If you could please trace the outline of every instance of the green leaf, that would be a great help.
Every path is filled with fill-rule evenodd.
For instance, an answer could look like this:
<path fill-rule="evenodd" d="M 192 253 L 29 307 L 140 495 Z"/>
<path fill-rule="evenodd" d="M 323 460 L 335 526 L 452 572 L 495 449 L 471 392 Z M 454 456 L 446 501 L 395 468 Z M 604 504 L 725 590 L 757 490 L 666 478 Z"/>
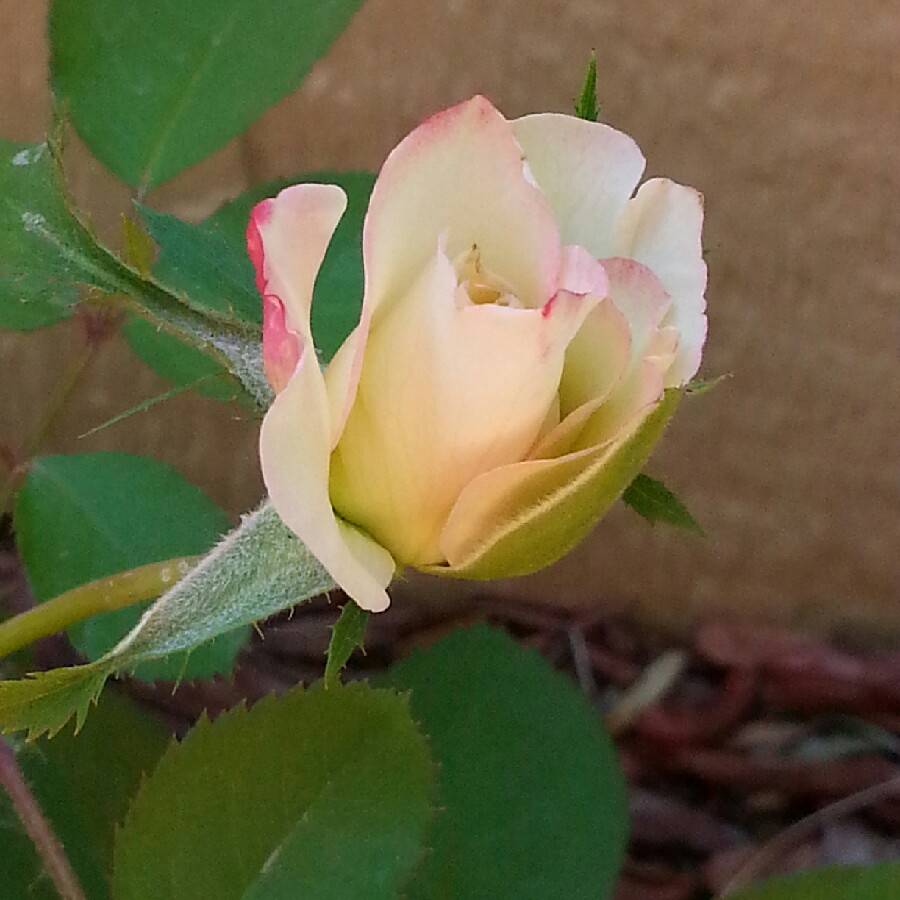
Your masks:
<path fill-rule="evenodd" d="M 341 671 L 356 648 L 362 646 L 369 614 L 358 606 L 351 598 L 342 606 L 341 613 L 333 628 L 327 651 L 327 659 L 324 680 L 326 688 L 335 684 Z"/>
<path fill-rule="evenodd" d="M 23 748 L 17 753 L 20 766 L 47 819 L 60 840 L 86 894 L 93 900 L 109 900 L 114 836 L 139 785 L 141 776 L 153 768 L 169 742 L 167 733 L 122 696 L 109 692 L 76 740 L 70 732 Z M 24 833 L 5 795 L 0 791 L 0 882 L 3 886 L 3 896 L 15 900 L 59 900 L 51 884 L 29 838 Z"/>
<path fill-rule="evenodd" d="M 255 204 L 267 197 L 275 196 L 284 187 L 297 183 L 327 183 L 339 185 L 347 194 L 348 206 L 332 238 L 316 280 L 312 310 L 312 329 L 318 353 L 323 362 L 328 362 L 359 321 L 363 291 L 362 228 L 375 177 L 367 172 L 338 172 L 324 171 L 299 175 L 292 179 L 283 179 L 253 188 L 219 209 L 207 222 L 244 247 L 244 237 L 250 212 Z M 252 268 L 248 262 L 248 279 L 253 280 Z"/>
<path fill-rule="evenodd" d="M 886 862 L 870 866 L 832 866 L 798 873 L 765 881 L 744 890 L 728 894 L 729 900 L 894 900 L 900 896 L 900 862 Z"/>
<path fill-rule="evenodd" d="M 596 54 L 592 51 L 582 90 L 578 100 L 575 105 L 575 113 L 577 117 L 594 122 L 598 121 L 600 112 L 597 97 L 597 77 Z"/>
<path fill-rule="evenodd" d="M 236 241 L 213 223 L 189 224 L 177 218 L 139 205 L 138 209 L 158 250 L 153 274 L 157 281 L 174 294 L 188 298 L 194 308 L 200 307 L 259 326 L 261 322 L 261 304 L 243 237 Z M 149 321 L 134 317 L 123 327 L 124 336 L 135 353 L 143 362 L 177 386 L 195 385 L 197 392 L 219 400 L 234 400 L 240 393 L 240 386 L 228 373 L 225 367 L 195 347 L 157 328 Z"/>
<path fill-rule="evenodd" d="M 114 668 L 105 662 L 97 662 L 86 665 L 56 669 L 29 674 L 23 679 L 0 681 L 0 729 L 3 733 L 26 732 L 29 741 L 45 734 L 52 738 L 74 717 L 76 731 L 80 730 L 86 720 L 91 704 L 96 704 L 107 679 Z"/>
<path fill-rule="evenodd" d="M 267 698 L 249 710 L 238 708 L 210 723 L 202 719 L 182 743 L 171 747 L 136 799 L 115 847 L 115 888 L 116 900 L 196 900 L 202 896 L 222 900 L 393 900 L 419 854 L 430 810 L 432 771 L 425 740 L 412 721 L 406 699 L 359 684 L 329 689 L 297 687 L 279 699 Z"/>
<path fill-rule="evenodd" d="M 693 395 L 703 394 L 711 390 L 732 376 L 729 372 L 711 379 L 696 379 L 689 382 L 683 387 L 686 394 Z"/>
<path fill-rule="evenodd" d="M 69 316 L 80 295 L 79 281 L 94 283 L 93 260 L 86 258 L 87 252 L 78 229 L 73 223 L 53 182 L 53 162 L 47 144 L 23 144 L 0 140 L 0 328 L 26 330 L 44 327 Z"/>
<path fill-rule="evenodd" d="M 242 386 L 228 372 L 226 367 L 204 352 L 168 332 L 160 330 L 150 321 L 133 315 L 122 327 L 122 333 L 135 355 L 145 364 L 179 388 L 190 386 L 199 393 L 210 398 L 226 401 L 234 400 L 242 394 Z"/>
<path fill-rule="evenodd" d="M 166 465 L 154 460 L 120 453 L 99 453 L 82 455 L 50 456 L 34 460 L 20 492 L 14 515 L 19 548 L 31 588 L 38 602 L 48 600 L 78 585 L 148 563 L 204 553 L 228 530 L 228 518 L 199 490 Z M 185 654 L 139 669 L 138 676 L 149 679 L 199 678 L 229 672 L 248 635 L 246 626 L 195 650 L 188 659 Z M 67 629 L 74 646 L 90 660 L 99 659 L 138 623 L 143 607 L 134 606 L 94 616 Z"/>
<path fill-rule="evenodd" d="M 532 900 L 594 898 L 609 896 L 623 856 L 627 827 L 625 790 L 615 751 L 595 712 L 570 680 L 554 670 L 535 651 L 522 648 L 501 631 L 482 626 L 455 632 L 427 650 L 418 650 L 391 670 L 383 681 L 399 690 L 411 689 L 412 714 L 426 732 L 439 769 L 438 812 L 433 833 L 433 850 L 426 857 L 408 896 L 415 899 L 463 898 Z"/>
<path fill-rule="evenodd" d="M 284 0 L 261 7 L 257 0 L 156 0 L 151 4 L 123 5 L 117 0 L 54 0 L 50 13 L 51 75 L 55 92 L 66 104 L 80 135 L 99 159 L 128 184 L 154 187 L 199 161 L 245 130 L 260 114 L 295 88 L 347 24 L 362 0 Z"/>
<path fill-rule="evenodd" d="M 83 285 L 118 297 L 135 312 L 152 320 L 156 327 L 177 334 L 216 360 L 235 376 L 262 409 L 267 407 L 273 395 L 263 372 L 260 327 L 199 306 L 192 308 L 187 297 L 174 294 L 124 263 L 98 242 L 69 202 L 62 170 L 58 140 L 48 145 L 0 144 L 0 327 L 38 327 L 69 315 Z"/>
<path fill-rule="evenodd" d="M 253 205 L 291 184 L 305 182 L 339 184 L 348 195 L 348 207 L 335 232 L 316 281 L 312 318 L 313 334 L 321 360 L 327 363 L 359 320 L 363 288 L 363 271 L 361 251 L 362 225 L 374 180 L 371 174 L 359 172 L 318 172 L 275 181 L 253 188 L 228 203 L 200 225 L 191 225 L 174 217 L 139 207 L 159 251 L 153 276 L 171 292 L 189 298 L 192 306 L 205 308 L 258 325 L 261 315 L 261 304 L 255 282 L 255 273 L 246 251 L 245 232 Z M 195 385 L 198 392 L 217 399 L 234 399 L 239 388 L 223 366 L 205 354 L 142 319 L 132 319 L 123 329 L 126 338 L 139 359 L 178 386 Z"/>
<path fill-rule="evenodd" d="M 247 254 L 243 233 L 237 241 L 233 235 L 225 232 L 212 221 L 192 225 L 168 214 L 157 212 L 147 207 L 138 205 L 138 210 L 147 228 L 147 232 L 159 249 L 153 272 L 158 282 L 174 293 L 189 297 L 193 307 L 201 306 L 229 316 L 262 325 L 261 302 L 255 282 L 254 270 Z"/>
<path fill-rule="evenodd" d="M 22 680 L 0 681 L 0 732 L 28 730 L 30 738 L 57 731 L 75 715 L 79 726 L 110 675 L 132 671 L 135 667 L 179 651 L 191 649 L 233 629 L 250 624 L 333 588 L 334 582 L 308 550 L 283 524 L 268 502 L 250 516 L 193 569 L 148 609 L 136 627 L 109 653 L 93 664 L 32 674 Z"/>
<path fill-rule="evenodd" d="M 622 495 L 623 502 L 652 524 L 656 522 L 661 522 L 703 535 L 703 530 L 680 500 L 660 481 L 639 473 Z"/>

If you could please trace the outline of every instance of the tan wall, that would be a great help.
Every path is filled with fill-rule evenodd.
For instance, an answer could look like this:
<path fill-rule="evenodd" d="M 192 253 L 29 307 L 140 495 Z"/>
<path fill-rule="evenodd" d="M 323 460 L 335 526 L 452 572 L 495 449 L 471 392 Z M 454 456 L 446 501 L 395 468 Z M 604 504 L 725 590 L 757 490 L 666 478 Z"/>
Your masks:
<path fill-rule="evenodd" d="M 900 454 L 898 448 L 900 309 L 900 8 L 891 0 L 724 0 L 596 2 L 371 0 L 299 91 L 267 113 L 247 135 L 149 199 L 184 215 L 199 215 L 255 180 L 326 166 L 375 168 L 397 139 L 429 112 L 472 94 L 486 92 L 510 117 L 533 110 L 569 110 L 591 48 L 597 47 L 604 118 L 634 136 L 647 154 L 651 174 L 665 174 L 700 188 L 707 197 L 711 328 L 704 372 L 735 376 L 711 394 L 686 404 L 650 468 L 677 489 L 711 534 L 707 541 L 648 527 L 623 509 L 609 516 L 589 542 L 560 566 L 523 583 L 491 588 L 559 598 L 632 604 L 654 620 L 674 625 L 711 608 L 727 608 L 809 624 L 840 623 L 900 634 Z M 235 512 L 259 495 L 252 422 L 232 421 L 236 411 L 185 397 L 82 442 L 72 440 L 83 429 L 162 389 L 158 381 L 114 347 L 101 362 L 57 444 L 65 448 L 119 447 L 168 458 Z M 0 135 L 38 139 L 48 112 L 41 2 L 0 0 Z M 0 433 L 21 432 L 51 383 L 67 338 L 63 329 L 34 337 L 0 336 Z M 124 194 L 82 158 L 76 167 L 77 189 L 103 225 Z"/>

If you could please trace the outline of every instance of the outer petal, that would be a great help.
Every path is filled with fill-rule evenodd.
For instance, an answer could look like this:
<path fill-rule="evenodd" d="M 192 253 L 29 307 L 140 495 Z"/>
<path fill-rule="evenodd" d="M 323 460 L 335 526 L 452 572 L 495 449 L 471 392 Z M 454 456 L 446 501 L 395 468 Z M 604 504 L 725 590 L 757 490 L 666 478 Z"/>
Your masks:
<path fill-rule="evenodd" d="M 665 179 L 653 179 L 643 184 L 623 213 L 615 243 L 614 255 L 632 258 L 648 266 L 660 280 L 674 302 L 663 324 L 674 326 L 680 335 L 677 356 L 667 374 L 666 386 L 677 386 L 686 383 L 698 370 L 706 334 L 705 297 L 707 268 L 702 256 L 701 233 L 703 218 L 702 196 L 695 190 Z"/>
<path fill-rule="evenodd" d="M 259 203 L 252 211 L 247 230 L 248 253 L 256 269 L 257 283 L 264 305 L 263 354 L 267 376 L 276 392 L 284 389 L 294 370 L 301 352 L 301 342 L 310 342 L 310 312 L 314 283 L 333 232 L 346 207 L 346 197 L 342 189 L 334 185 L 303 184 L 287 188 L 276 197 Z"/>
<path fill-rule="evenodd" d="M 487 268 L 506 282 L 524 305 L 538 308 L 553 294 L 559 265 L 560 244 L 557 223 L 545 197 L 527 176 L 521 150 L 509 124 L 487 99 L 479 96 L 433 116 L 404 139 L 387 158 L 374 188 L 364 228 L 363 245 L 366 274 L 366 301 L 377 318 L 381 305 L 406 295 L 422 271 L 430 264 L 439 238 L 446 233 L 446 253 L 451 260 L 477 245 Z"/>
<path fill-rule="evenodd" d="M 341 587 L 363 608 L 375 612 L 384 610 L 389 602 L 385 589 L 394 571 L 390 554 L 365 535 L 340 527 L 333 511 L 328 492 L 330 437 L 327 400 L 320 370 L 311 345 L 307 344 L 293 378 L 275 400 L 263 420 L 260 438 L 260 449 L 263 477 L 273 505 L 285 524 L 303 541 Z"/>
<path fill-rule="evenodd" d="M 577 244 L 583 246 L 596 258 L 611 256 L 619 219 L 644 170 L 645 160 L 635 142 L 628 136 L 608 126 L 558 114 L 536 114 L 512 121 L 513 131 L 523 148 L 528 166 L 551 204 L 559 222 L 563 244 Z"/>
<path fill-rule="evenodd" d="M 518 576 L 536 571 L 560 559 L 579 543 L 641 470 L 680 399 L 680 392 L 670 390 L 662 400 L 639 418 L 628 431 L 611 444 L 548 460 L 531 460 L 496 469 L 473 481 L 460 497 L 447 522 L 440 542 L 449 565 L 425 568 L 435 574 L 478 579 Z"/>
<path fill-rule="evenodd" d="M 342 191 L 334 186 L 302 185 L 287 190 L 254 208 L 248 231 L 248 247 L 257 271 L 257 280 L 265 301 L 264 352 L 278 394 L 262 422 L 260 449 L 263 477 L 276 510 L 287 526 L 299 536 L 344 590 L 366 609 L 379 612 L 389 604 L 385 589 L 395 568 L 389 554 L 369 538 L 338 523 L 328 493 L 331 422 L 324 381 L 314 352 L 309 325 L 309 312 L 314 281 L 329 240 L 346 202 Z M 295 365 L 289 375 L 286 366 Z"/>
<path fill-rule="evenodd" d="M 417 284 L 372 331 L 366 351 L 365 370 L 355 404 L 334 455 L 331 494 L 339 513 L 371 534 L 405 564 L 418 565 L 441 561 L 438 537 L 450 510 L 463 487 L 483 472 L 524 457 L 536 439 L 556 395 L 566 347 L 596 300 L 561 292 L 541 309 L 519 309 L 493 305 L 474 305 L 457 285 L 456 273 L 443 252 L 438 252 Z"/>

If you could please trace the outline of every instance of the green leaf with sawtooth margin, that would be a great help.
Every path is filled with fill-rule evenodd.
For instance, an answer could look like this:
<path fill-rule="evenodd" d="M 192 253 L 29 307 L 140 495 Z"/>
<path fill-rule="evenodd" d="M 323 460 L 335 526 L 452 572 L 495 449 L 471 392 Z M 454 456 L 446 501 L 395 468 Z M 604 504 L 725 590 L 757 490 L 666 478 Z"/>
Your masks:
<path fill-rule="evenodd" d="M 363 644 L 369 613 L 358 606 L 352 599 L 348 599 L 342 608 L 340 615 L 333 628 L 327 651 L 327 659 L 324 680 L 327 689 L 337 682 L 340 673 L 355 650 Z"/>
<path fill-rule="evenodd" d="M 32 591 L 39 602 L 49 600 L 76 586 L 144 564 L 204 553 L 229 529 L 228 518 L 202 492 L 165 463 L 118 452 L 40 457 L 32 463 L 16 503 L 15 522 L 18 544 Z M 191 652 L 139 668 L 136 674 L 145 679 L 199 678 L 229 672 L 241 647 L 246 643 L 248 629 L 244 626 Z M 75 647 L 90 660 L 98 660 L 136 625 L 145 604 L 103 613 L 71 626 L 67 631 Z"/>
<path fill-rule="evenodd" d="M 122 696 L 111 690 L 103 698 L 90 721 L 76 739 L 69 730 L 53 739 L 21 747 L 16 754 L 21 768 L 51 827 L 60 839 L 84 891 L 93 900 L 110 900 L 114 836 L 144 775 L 153 769 L 170 740 L 164 729 Z M 3 896 L 15 900 L 58 900 L 58 896 L 30 839 L 26 836 L 7 798 L 0 791 L 0 882 L 3 886 Z"/>
<path fill-rule="evenodd" d="M 261 6 L 257 0 L 155 0 L 150 4 L 123 4 L 117 0 L 54 0 L 50 12 L 51 79 L 55 92 L 66 105 L 78 132 L 98 158 L 128 184 L 153 187 L 200 161 L 246 129 L 264 111 L 294 89 L 340 33 L 361 4 L 361 0 L 282 0 Z"/>
<path fill-rule="evenodd" d="M 202 896 L 224 900 L 332 900 L 394 900 L 419 855 L 431 808 L 433 773 L 425 740 L 410 716 L 407 699 L 360 683 L 328 689 L 297 687 L 278 699 L 267 698 L 248 711 L 239 707 L 211 723 L 203 718 L 181 743 L 170 748 L 135 800 L 116 844 L 114 892 L 117 900 L 196 900 Z"/>
<path fill-rule="evenodd" d="M 113 673 L 113 666 L 104 661 L 83 665 L 32 673 L 21 679 L 0 681 L 0 729 L 3 733 L 26 732 L 28 740 L 33 740 L 45 734 L 52 738 L 74 717 L 76 730 L 80 730 L 86 719 L 91 705 L 96 703 L 108 677 Z"/>
<path fill-rule="evenodd" d="M 867 866 L 831 866 L 770 879 L 740 891 L 728 894 L 729 900 L 896 900 L 900 895 L 900 863 L 893 861 Z"/>
<path fill-rule="evenodd" d="M 244 238 L 225 233 L 213 222 L 190 224 L 175 217 L 138 204 L 137 208 L 158 251 L 153 270 L 154 277 L 173 293 L 190 298 L 192 305 L 205 308 L 249 322 L 257 326 L 261 325 L 261 304 L 254 280 L 253 268 L 247 255 Z M 123 334 L 134 352 L 145 364 L 177 386 L 193 385 L 198 393 L 218 400 L 233 400 L 240 394 L 240 387 L 221 364 L 195 347 L 157 328 L 144 318 L 132 317 L 123 328 Z"/>
<path fill-rule="evenodd" d="M 483 625 L 456 632 L 426 650 L 417 650 L 390 670 L 380 683 L 411 692 L 412 714 L 426 733 L 439 770 L 438 809 L 431 838 L 432 847 L 408 892 L 410 900 L 479 898 L 483 900 L 545 900 L 556 897 L 576 900 L 609 896 L 623 858 L 627 828 L 625 789 L 612 741 L 602 728 L 597 714 L 571 680 L 556 671 L 534 650 L 522 648 L 503 632 Z"/>
<path fill-rule="evenodd" d="M 0 140 L 0 328 L 22 330 L 41 328 L 68 317 L 80 295 L 79 281 L 93 281 L 82 269 L 92 261 L 78 258 L 87 252 L 77 228 L 72 222 L 61 198 L 53 183 L 53 162 L 47 145 L 16 143 Z"/>
<path fill-rule="evenodd" d="M 246 518 L 193 569 L 149 608 L 136 627 L 108 654 L 93 664 L 34 673 L 20 680 L 0 681 L 0 732 L 28 731 L 29 739 L 57 732 L 74 716 L 79 728 L 109 676 L 130 671 L 140 665 L 183 650 L 191 649 L 233 629 L 253 623 L 332 589 L 335 583 L 306 547 L 286 528 L 270 504 L 266 503 Z"/>
<path fill-rule="evenodd" d="M 690 531 L 703 536 L 703 530 L 679 498 L 674 495 L 662 482 L 640 473 L 631 483 L 622 496 L 623 502 L 652 524 L 660 522 Z"/>
<path fill-rule="evenodd" d="M 581 93 L 575 105 L 575 115 L 579 118 L 594 122 L 598 121 L 600 112 L 597 96 L 597 76 L 596 53 L 592 51 Z"/>

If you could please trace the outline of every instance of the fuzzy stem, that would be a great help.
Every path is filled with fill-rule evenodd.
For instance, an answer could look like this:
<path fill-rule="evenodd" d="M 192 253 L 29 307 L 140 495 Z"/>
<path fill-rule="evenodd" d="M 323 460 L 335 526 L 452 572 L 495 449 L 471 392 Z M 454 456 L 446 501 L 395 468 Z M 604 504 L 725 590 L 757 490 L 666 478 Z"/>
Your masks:
<path fill-rule="evenodd" d="M 5 740 L 0 739 L 0 783 L 8 794 L 26 832 L 33 842 L 60 897 L 64 900 L 87 900 L 58 838 L 51 828 L 24 777 L 13 750 Z"/>
<path fill-rule="evenodd" d="M 125 607 L 158 597 L 190 571 L 201 557 L 184 557 L 143 566 L 100 579 L 72 589 L 0 624 L 0 658 L 38 639 L 55 633 L 73 624 L 96 614 Z"/>

